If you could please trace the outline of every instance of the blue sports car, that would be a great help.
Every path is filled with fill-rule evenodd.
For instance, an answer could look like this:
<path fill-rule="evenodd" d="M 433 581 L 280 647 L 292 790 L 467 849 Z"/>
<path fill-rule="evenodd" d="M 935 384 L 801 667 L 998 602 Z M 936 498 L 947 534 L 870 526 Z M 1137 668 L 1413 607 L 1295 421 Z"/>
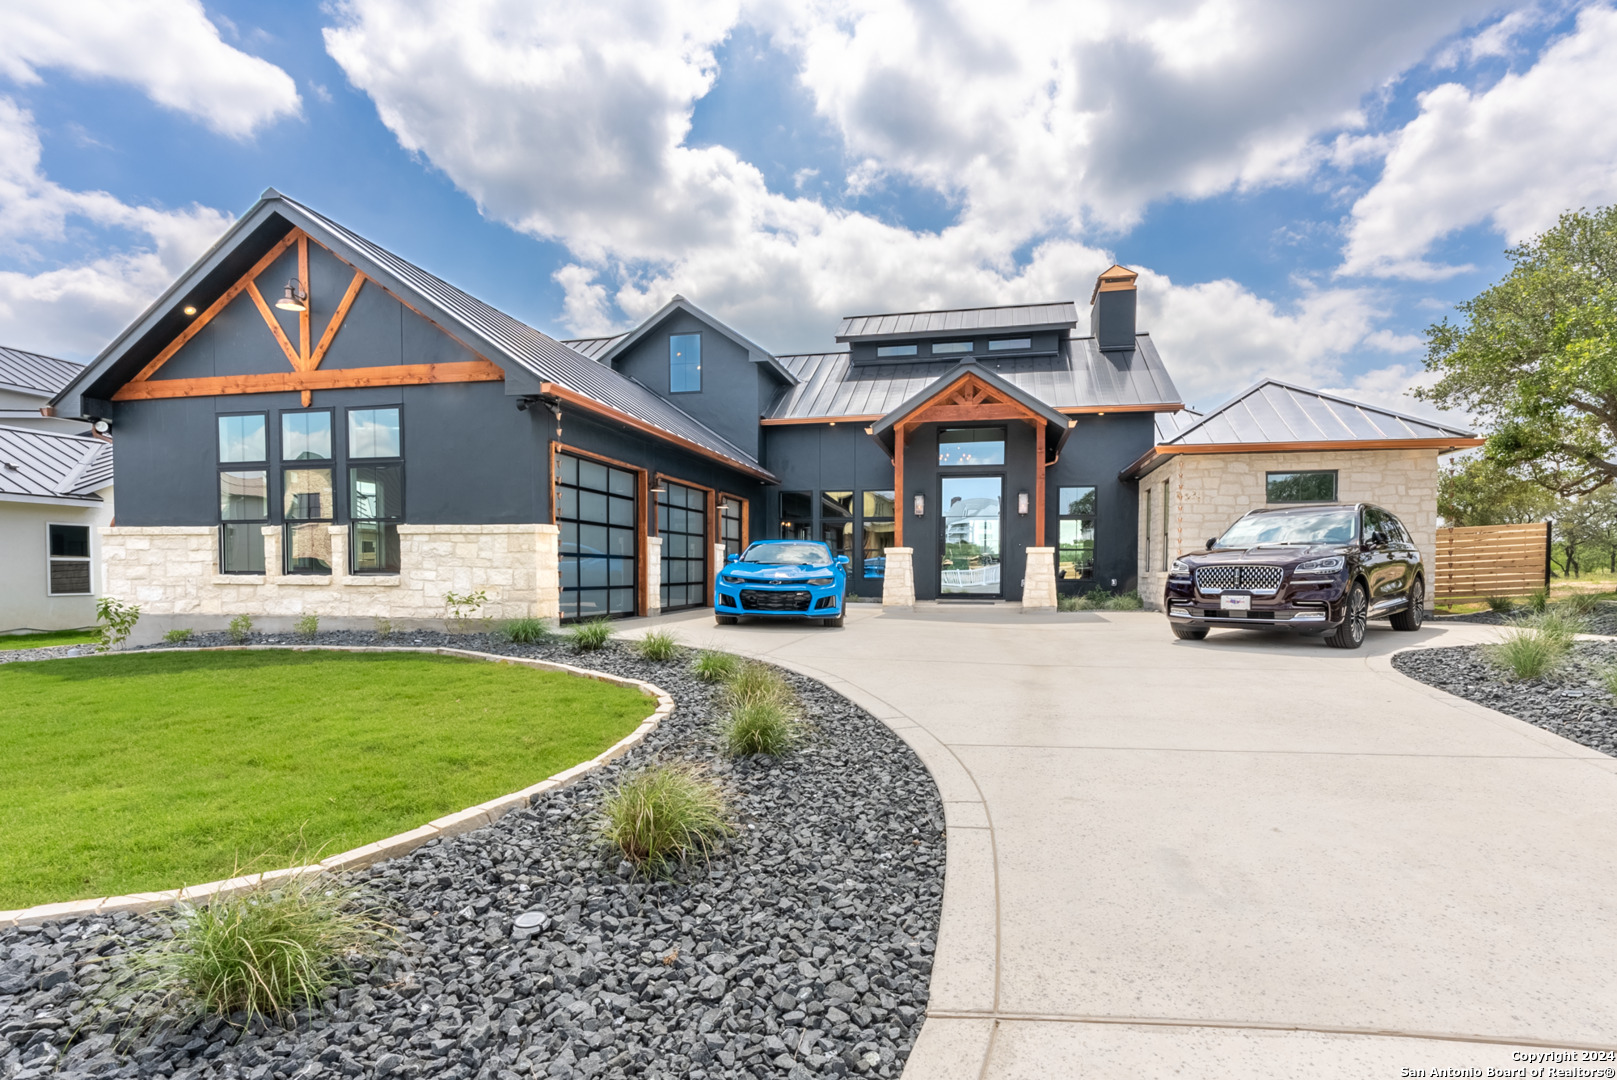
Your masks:
<path fill-rule="evenodd" d="M 740 555 L 730 555 L 718 577 L 714 604 L 717 624 L 734 624 L 739 616 L 790 616 L 820 619 L 826 626 L 843 626 L 849 558 L 835 555 L 826 543 L 798 540 L 770 540 L 753 543 Z"/>

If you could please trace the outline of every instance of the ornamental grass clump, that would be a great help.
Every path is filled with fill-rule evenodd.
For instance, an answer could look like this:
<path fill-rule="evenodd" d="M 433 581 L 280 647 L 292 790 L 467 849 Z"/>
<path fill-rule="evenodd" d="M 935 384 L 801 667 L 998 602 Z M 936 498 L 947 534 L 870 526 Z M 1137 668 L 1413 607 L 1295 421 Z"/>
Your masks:
<path fill-rule="evenodd" d="M 1600 606 L 1604 599 L 1603 595 L 1596 593 L 1574 593 L 1565 597 L 1557 606 L 1572 615 L 1580 617 L 1586 617 L 1594 613 Z"/>
<path fill-rule="evenodd" d="M 1491 596 L 1486 598 L 1488 608 L 1495 613 L 1505 616 L 1511 615 L 1517 609 L 1517 602 L 1514 598 L 1506 596 Z"/>
<path fill-rule="evenodd" d="M 1576 635 L 1585 631 L 1587 624 L 1585 619 L 1578 615 L 1560 608 L 1554 608 L 1533 616 L 1524 621 L 1524 625 L 1536 630 L 1554 640 L 1563 652 L 1569 651 Z"/>
<path fill-rule="evenodd" d="M 692 668 L 693 674 L 702 681 L 712 683 L 725 682 L 734 676 L 740 669 L 742 662 L 740 658 L 734 654 L 713 650 L 701 650 Z"/>
<path fill-rule="evenodd" d="M 567 635 L 574 650 L 582 652 L 599 650 L 605 646 L 613 634 L 613 629 L 610 621 L 604 618 L 597 618 L 574 626 Z"/>
<path fill-rule="evenodd" d="M 732 706 L 719 723 L 719 731 L 724 752 L 731 757 L 758 755 L 780 756 L 790 750 L 801 735 L 802 724 L 789 707 L 778 701 L 767 699 L 759 699 Z"/>
<path fill-rule="evenodd" d="M 720 788 L 696 767 L 684 764 L 654 765 L 628 776 L 609 794 L 603 806 L 600 830 L 602 837 L 640 870 L 659 872 L 693 857 L 709 858 L 724 838 L 734 832 L 728 821 L 729 804 Z"/>
<path fill-rule="evenodd" d="M 547 640 L 551 635 L 551 631 L 544 621 L 538 618 L 525 617 L 506 621 L 501 630 L 501 634 L 507 641 L 517 644 L 536 644 Z"/>
<path fill-rule="evenodd" d="M 1558 637 L 1540 628 L 1528 625 L 1507 631 L 1501 641 L 1484 647 L 1485 656 L 1495 665 L 1516 679 L 1526 680 L 1540 677 L 1560 666 L 1569 651 L 1571 639 Z"/>
<path fill-rule="evenodd" d="M 675 658 L 679 651 L 678 640 L 668 631 L 654 631 L 646 635 L 635 644 L 635 652 L 643 659 L 654 662 L 666 662 Z"/>
<path fill-rule="evenodd" d="M 795 696 L 786 682 L 777 670 L 765 664 L 756 662 L 744 662 L 725 680 L 724 695 L 727 703 L 731 708 L 767 701 L 787 708 L 795 704 Z"/>
<path fill-rule="evenodd" d="M 380 954 L 393 940 L 393 930 L 380 921 L 375 903 L 329 874 L 304 873 L 254 887 L 166 917 L 172 936 L 132 954 L 114 992 L 136 1001 L 136 1027 L 143 1027 L 169 1016 L 246 1014 L 247 1019 L 281 1016 L 299 1003 L 316 1002 L 327 988 L 348 981 L 357 961 Z"/>
<path fill-rule="evenodd" d="M 1527 605 L 1532 612 L 1539 614 L 1545 613 L 1549 603 L 1549 588 L 1546 586 L 1534 591 L 1527 599 Z"/>
<path fill-rule="evenodd" d="M 193 630 L 186 628 L 176 628 L 165 632 L 163 636 L 165 642 L 176 645 L 183 644 L 189 641 L 193 635 Z"/>

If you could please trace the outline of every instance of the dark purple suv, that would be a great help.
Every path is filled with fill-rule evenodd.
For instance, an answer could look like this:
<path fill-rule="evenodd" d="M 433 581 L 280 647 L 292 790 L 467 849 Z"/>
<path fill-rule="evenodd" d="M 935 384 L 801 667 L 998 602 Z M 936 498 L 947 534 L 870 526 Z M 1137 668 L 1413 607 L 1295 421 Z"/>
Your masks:
<path fill-rule="evenodd" d="M 1182 556 L 1172 563 L 1165 591 L 1165 608 L 1174 636 L 1189 640 L 1203 640 L 1211 627 L 1284 630 L 1327 635 L 1327 643 L 1338 648 L 1357 648 L 1363 643 L 1368 618 L 1387 617 L 1395 630 L 1413 631 L 1422 626 L 1427 570 L 1404 525 L 1389 512 L 1370 504 L 1329 504 L 1250 511 L 1221 536 L 1208 541 L 1205 551 Z"/>

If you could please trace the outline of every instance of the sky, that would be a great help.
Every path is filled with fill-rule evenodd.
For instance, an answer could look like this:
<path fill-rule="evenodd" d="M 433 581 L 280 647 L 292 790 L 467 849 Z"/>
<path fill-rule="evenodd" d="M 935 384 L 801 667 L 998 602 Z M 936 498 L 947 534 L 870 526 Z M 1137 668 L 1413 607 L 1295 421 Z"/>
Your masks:
<path fill-rule="evenodd" d="M 558 339 L 627 329 L 679 292 L 778 354 L 831 348 L 836 320 L 848 314 L 1087 299 L 1097 274 L 1116 260 L 1139 271 L 1141 317 L 1189 405 L 1208 409 L 1267 376 L 1429 416 L 1407 390 L 1425 383 L 1423 330 L 1506 271 L 1505 249 L 1552 225 L 1562 211 L 1617 201 L 1617 4 L 1255 0 L 1092 0 L 960 2 L 945 0 L 282 0 L 274 5 L 164 0 L 8 0 L 0 9 L 0 344 L 88 361 L 272 185 Z"/>

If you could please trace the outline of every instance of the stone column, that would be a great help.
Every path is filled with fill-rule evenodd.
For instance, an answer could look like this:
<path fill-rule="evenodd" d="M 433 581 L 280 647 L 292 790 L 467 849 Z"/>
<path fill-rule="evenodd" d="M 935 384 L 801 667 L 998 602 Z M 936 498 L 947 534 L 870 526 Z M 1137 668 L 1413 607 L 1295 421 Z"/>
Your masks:
<path fill-rule="evenodd" d="M 533 609 L 534 617 L 551 622 L 560 622 L 560 608 L 559 527 L 552 524 L 537 524 L 535 543 L 535 579 Z"/>
<path fill-rule="evenodd" d="M 1026 566 L 1023 584 L 1022 607 L 1024 611 L 1039 610 L 1054 610 L 1057 606 L 1057 593 L 1055 569 L 1055 549 L 1051 547 L 1028 547 L 1026 551 Z"/>
<path fill-rule="evenodd" d="M 883 607 L 913 607 L 915 600 L 913 569 L 913 549 L 908 547 L 890 547 L 884 549 L 885 562 L 882 603 Z"/>
<path fill-rule="evenodd" d="M 713 545 L 711 570 L 706 586 L 706 602 L 710 607 L 715 602 L 715 586 L 718 576 L 724 569 L 727 552 L 724 543 L 717 543 Z"/>
<path fill-rule="evenodd" d="M 264 525 L 261 530 L 263 541 L 266 584 L 273 585 L 276 577 L 284 576 L 284 565 L 281 554 L 282 530 L 278 525 Z"/>
<path fill-rule="evenodd" d="M 647 616 L 655 616 L 661 613 L 660 595 L 662 537 L 646 537 L 646 546 L 645 565 L 643 569 L 643 587 L 645 592 Z"/>

